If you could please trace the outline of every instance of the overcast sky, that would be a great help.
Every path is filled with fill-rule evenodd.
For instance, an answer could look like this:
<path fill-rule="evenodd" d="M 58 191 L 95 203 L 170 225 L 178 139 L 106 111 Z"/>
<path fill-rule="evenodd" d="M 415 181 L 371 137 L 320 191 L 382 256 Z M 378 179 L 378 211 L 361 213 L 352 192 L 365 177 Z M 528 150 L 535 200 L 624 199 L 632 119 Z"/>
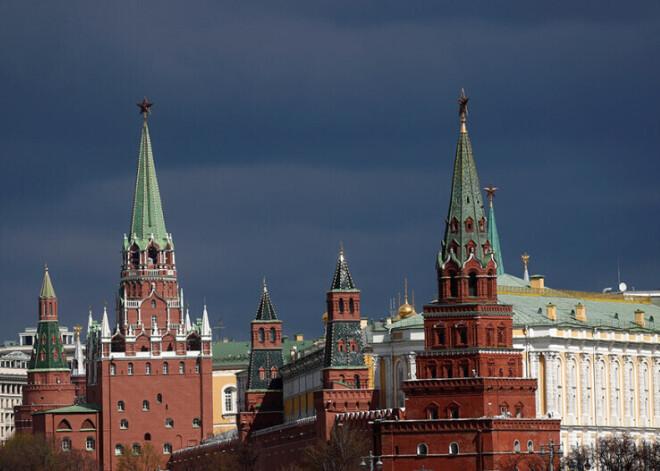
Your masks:
<path fill-rule="evenodd" d="M 37 323 L 37 300 L 46 261 L 59 299 L 62 325 L 85 324 L 89 304 L 99 320 L 104 299 L 113 303 L 119 279 L 123 234 L 129 230 L 141 121 L 136 104 L 145 94 L 154 104 L 149 122 L 167 229 L 176 243 L 179 278 L 194 317 L 200 315 L 204 296 L 214 325 L 221 315 L 226 329 L 219 336 L 246 339 L 259 300 L 262 276 L 267 275 L 272 299 L 286 334 L 322 335 L 321 320 L 341 241 L 355 282 L 362 291 L 362 315 L 383 318 L 407 277 L 415 292 L 418 310 L 436 294 L 434 263 L 444 231 L 459 124 L 456 100 L 463 86 L 470 97 L 468 125 L 481 184 L 500 186 L 495 202 L 505 269 L 513 275 L 522 276 L 521 253 L 530 253 L 530 272 L 544 274 L 549 287 L 598 291 L 617 284 L 617 259 L 623 280 L 636 289 L 660 289 L 659 147 L 660 71 L 660 2 L 587 1 L 583 2 L 402 1 L 378 0 L 311 2 L 302 0 L 250 2 L 0 2 L 0 297 L 1 339 L 16 339 L 19 331 Z"/>

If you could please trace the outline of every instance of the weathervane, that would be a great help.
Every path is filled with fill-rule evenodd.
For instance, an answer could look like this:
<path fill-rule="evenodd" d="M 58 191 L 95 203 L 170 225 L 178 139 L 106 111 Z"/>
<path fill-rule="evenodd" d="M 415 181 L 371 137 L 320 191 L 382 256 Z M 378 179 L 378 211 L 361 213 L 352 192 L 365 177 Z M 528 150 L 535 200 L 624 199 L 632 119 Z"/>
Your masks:
<path fill-rule="evenodd" d="M 469 102 L 469 97 L 466 97 L 463 87 L 461 90 L 461 97 L 456 101 L 459 105 L 459 116 L 461 116 L 461 121 L 464 123 L 468 114 L 467 106 L 468 100 Z"/>
<path fill-rule="evenodd" d="M 140 113 L 143 114 L 143 117 L 146 121 L 147 117 L 147 114 L 151 114 L 150 109 L 151 106 L 153 106 L 153 103 L 149 103 L 146 98 L 145 96 L 142 103 L 137 103 L 137 106 L 140 107 Z"/>
<path fill-rule="evenodd" d="M 492 207 L 493 206 L 492 201 L 495 196 L 495 192 L 500 189 L 496 187 L 493 187 L 492 183 L 490 183 L 488 187 L 483 188 L 486 192 L 490 202 L 490 206 Z"/>

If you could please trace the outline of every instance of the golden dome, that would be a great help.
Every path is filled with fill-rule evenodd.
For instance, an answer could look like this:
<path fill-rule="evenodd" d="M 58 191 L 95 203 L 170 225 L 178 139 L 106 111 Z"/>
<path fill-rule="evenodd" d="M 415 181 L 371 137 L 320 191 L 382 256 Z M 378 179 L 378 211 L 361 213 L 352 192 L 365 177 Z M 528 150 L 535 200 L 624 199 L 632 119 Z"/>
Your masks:
<path fill-rule="evenodd" d="M 411 316 L 416 314 L 413 307 L 407 301 L 399 307 L 398 312 L 398 318 L 404 319 Z"/>
<path fill-rule="evenodd" d="M 323 323 L 326 324 L 327 324 L 328 320 L 328 314 L 329 313 L 325 312 L 322 317 Z"/>

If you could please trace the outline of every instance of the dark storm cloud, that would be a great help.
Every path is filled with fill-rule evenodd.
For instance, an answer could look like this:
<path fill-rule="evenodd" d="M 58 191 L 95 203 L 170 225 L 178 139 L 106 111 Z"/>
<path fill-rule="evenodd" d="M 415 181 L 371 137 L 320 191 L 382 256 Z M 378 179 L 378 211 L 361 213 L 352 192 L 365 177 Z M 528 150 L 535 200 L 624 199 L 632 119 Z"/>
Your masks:
<path fill-rule="evenodd" d="M 261 275 L 268 274 L 273 299 L 283 318 L 309 334 L 321 332 L 318 323 L 340 240 L 344 241 L 366 314 L 380 318 L 406 275 L 417 290 L 419 304 L 434 297 L 433 262 L 442 234 L 458 127 L 455 100 L 461 86 L 471 95 L 469 125 L 481 181 L 503 188 L 495 200 L 506 269 L 519 275 L 519 254 L 529 251 L 532 270 L 547 274 L 549 286 L 596 290 L 613 283 L 619 257 L 628 283 L 639 288 L 658 287 L 660 266 L 657 177 L 658 121 L 658 3 L 623 5 L 619 2 L 395 2 L 232 2 L 228 3 L 132 2 L 107 4 L 3 3 L 0 7 L 0 123 L 1 187 L 0 315 L 10 319 L 4 339 L 35 320 L 34 307 L 44 261 L 49 261 L 67 325 L 83 321 L 87 304 L 111 300 L 118 280 L 118 251 L 130 214 L 139 130 L 136 102 L 145 94 L 156 103 L 150 123 L 168 230 L 174 232 L 181 279 L 193 308 L 206 295 L 211 312 L 225 316 L 228 336 L 244 336 L 257 302 Z"/>

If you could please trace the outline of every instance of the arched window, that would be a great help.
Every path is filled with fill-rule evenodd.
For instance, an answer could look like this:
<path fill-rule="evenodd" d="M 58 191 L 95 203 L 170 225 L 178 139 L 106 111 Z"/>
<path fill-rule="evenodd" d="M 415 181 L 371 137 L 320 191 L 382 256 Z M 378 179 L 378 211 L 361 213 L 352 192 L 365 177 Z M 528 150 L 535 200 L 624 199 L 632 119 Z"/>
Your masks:
<path fill-rule="evenodd" d="M 455 442 L 451 442 L 449 446 L 449 454 L 454 455 L 460 454 L 459 453 L 459 447 L 457 443 Z"/>
<path fill-rule="evenodd" d="M 262 343 L 265 341 L 265 332 L 263 328 L 259 328 L 258 333 L 258 340 L 261 344 Z"/>
<path fill-rule="evenodd" d="M 81 430 L 85 431 L 96 430 L 96 428 L 91 420 L 87 419 L 82 423 L 80 431 Z"/>
<path fill-rule="evenodd" d="M 169 371 L 168 363 L 166 362 L 164 362 L 163 365 L 163 375 L 168 375 Z"/>
<path fill-rule="evenodd" d="M 471 272 L 469 275 L 468 282 L 468 295 L 471 297 L 476 297 L 477 295 L 477 276 L 475 272 Z"/>
<path fill-rule="evenodd" d="M 152 246 L 151 246 L 148 251 L 149 265 L 157 265 L 158 252 L 156 248 Z"/>
<path fill-rule="evenodd" d="M 112 376 L 116 375 L 116 366 L 115 364 L 111 364 L 110 367 L 110 375 Z"/>
<path fill-rule="evenodd" d="M 451 222 L 451 232 L 454 233 L 458 232 L 458 220 L 455 218 L 453 218 Z"/>
<path fill-rule="evenodd" d="M 344 352 L 345 350 L 345 343 L 343 339 L 338 341 L 337 347 L 339 352 Z"/>
<path fill-rule="evenodd" d="M 224 390 L 224 399 L 223 403 L 224 407 L 224 413 L 232 413 L 236 412 L 236 388 L 232 387 L 229 387 Z"/>
<path fill-rule="evenodd" d="M 529 453 L 533 453 L 534 452 L 534 448 L 533 441 L 529 440 L 527 443 L 527 450 Z"/>
<path fill-rule="evenodd" d="M 355 376 L 354 374 L 354 386 L 356 389 L 360 389 L 360 377 L 357 373 Z"/>
<path fill-rule="evenodd" d="M 259 370 L 259 379 L 261 380 L 265 380 L 266 378 L 266 371 L 264 367 L 261 367 Z"/>
<path fill-rule="evenodd" d="M 174 422 L 172 418 L 166 418 L 165 423 L 165 427 L 168 428 L 173 428 L 174 424 Z"/>
<path fill-rule="evenodd" d="M 134 371 L 133 363 L 128 363 L 127 372 L 128 370 L 128 375 L 133 375 Z"/>
<path fill-rule="evenodd" d="M 148 361 L 145 366 L 145 374 L 147 375 L 151 375 L 151 365 Z"/>
<path fill-rule="evenodd" d="M 139 267 L 140 257 L 140 253 L 138 248 L 134 247 L 131 253 L 131 264 L 133 268 L 137 268 Z"/>
<path fill-rule="evenodd" d="M 456 274 L 452 271 L 450 274 L 450 297 L 454 298 L 458 297 L 458 283 L 456 278 Z"/>
<path fill-rule="evenodd" d="M 171 454 L 172 452 L 172 445 L 169 443 L 165 443 L 163 446 L 163 454 Z"/>
<path fill-rule="evenodd" d="M 156 308 L 156 301 L 154 300 L 151 301 L 151 306 L 152 308 Z"/>
<path fill-rule="evenodd" d="M 65 419 L 64 419 L 59 422 L 59 423 L 56 430 L 59 431 L 68 431 L 72 430 L 70 423 Z"/>
<path fill-rule="evenodd" d="M 349 301 L 349 312 L 354 314 L 355 306 L 353 298 L 350 298 Z"/>
<path fill-rule="evenodd" d="M 125 410 L 125 406 L 124 401 L 118 401 L 117 406 L 117 411 L 119 412 L 123 412 Z"/>
<path fill-rule="evenodd" d="M 123 455 L 123 445 L 121 444 L 116 444 L 115 449 L 115 454 L 116 456 L 120 456 Z"/>
<path fill-rule="evenodd" d="M 417 455 L 424 456 L 428 454 L 428 448 L 426 444 L 424 443 L 419 443 L 417 447 Z"/>
<path fill-rule="evenodd" d="M 151 441 L 151 434 L 149 433 L 145 433 L 144 438 L 145 441 Z"/>
<path fill-rule="evenodd" d="M 179 374 L 184 374 L 185 372 L 185 366 L 184 362 L 180 362 L 179 365 Z"/>
<path fill-rule="evenodd" d="M 160 404 L 162 403 L 162 395 L 163 394 L 159 393 L 157 395 L 157 403 Z"/>
<path fill-rule="evenodd" d="M 156 315 L 152 315 L 151 318 L 151 326 L 154 327 L 157 325 L 157 317 Z"/>
<path fill-rule="evenodd" d="M 95 438 L 91 436 L 87 436 L 89 437 L 86 437 L 86 450 L 89 451 L 94 451 L 95 449 Z"/>
<path fill-rule="evenodd" d="M 149 411 L 149 401 L 145 400 L 144 400 L 142 405 L 143 409 L 141 410 L 145 411 Z"/>
<path fill-rule="evenodd" d="M 270 371 L 270 375 L 271 379 L 276 379 L 278 376 L 278 372 L 277 368 L 273 366 Z"/>
<path fill-rule="evenodd" d="M 141 445 L 138 443 L 133 443 L 132 447 L 132 451 L 133 455 L 140 455 L 141 453 Z"/>
<path fill-rule="evenodd" d="M 120 429 L 128 429 L 128 420 L 126 419 L 121 419 L 120 422 Z"/>
<path fill-rule="evenodd" d="M 344 303 L 343 299 L 340 299 L 339 302 L 339 313 L 343 313 L 344 311 Z"/>
<path fill-rule="evenodd" d="M 276 340 L 276 331 L 274 327 L 271 327 L 270 330 L 270 342 L 274 343 Z"/>
<path fill-rule="evenodd" d="M 193 428 L 199 428 L 201 425 L 201 420 L 198 418 L 193 418 L 192 424 L 193 426 Z"/>
<path fill-rule="evenodd" d="M 515 454 L 516 453 L 520 453 L 520 444 L 519 440 L 515 440 L 513 446 Z"/>

